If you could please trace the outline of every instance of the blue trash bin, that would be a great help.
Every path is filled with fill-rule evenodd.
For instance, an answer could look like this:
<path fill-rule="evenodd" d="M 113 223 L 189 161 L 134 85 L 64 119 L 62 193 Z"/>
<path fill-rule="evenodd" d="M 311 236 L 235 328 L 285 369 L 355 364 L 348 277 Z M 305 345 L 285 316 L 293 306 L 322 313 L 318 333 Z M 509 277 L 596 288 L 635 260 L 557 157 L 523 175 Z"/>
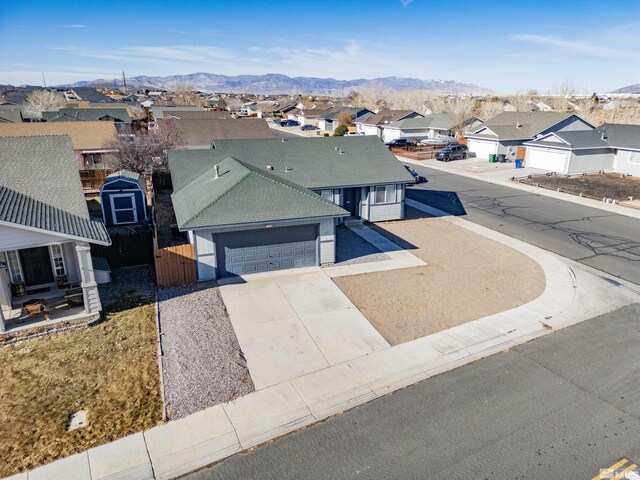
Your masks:
<path fill-rule="evenodd" d="M 515 159 L 515 167 L 516 169 L 523 168 L 523 159 Z"/>

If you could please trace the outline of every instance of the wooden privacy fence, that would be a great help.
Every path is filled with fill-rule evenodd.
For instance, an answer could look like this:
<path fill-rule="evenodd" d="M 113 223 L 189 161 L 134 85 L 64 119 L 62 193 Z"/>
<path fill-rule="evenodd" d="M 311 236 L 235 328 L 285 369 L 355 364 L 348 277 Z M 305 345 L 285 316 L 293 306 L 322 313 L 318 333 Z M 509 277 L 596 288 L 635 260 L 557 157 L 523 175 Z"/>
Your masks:
<path fill-rule="evenodd" d="M 112 170 L 105 169 L 105 170 L 79 170 L 83 188 L 85 190 L 97 190 L 99 191 L 104 183 L 106 178 L 109 174 L 113 173 Z"/>
<path fill-rule="evenodd" d="M 180 285 L 191 284 L 196 282 L 196 269 L 194 249 L 192 244 L 155 249 L 155 265 L 157 282 L 158 286 L 165 287 Z"/>
<path fill-rule="evenodd" d="M 434 145 L 421 146 L 413 145 L 405 147 L 392 147 L 391 152 L 395 155 L 416 160 L 435 159 L 435 154 L 447 146 L 447 144 L 432 144 Z"/>
<path fill-rule="evenodd" d="M 104 246 L 92 244 L 91 249 L 93 255 L 106 258 L 111 268 L 116 268 L 153 263 L 153 231 L 149 228 L 132 228 L 130 232 L 114 232 L 112 228 L 109 232 L 112 242 L 111 246 Z"/>

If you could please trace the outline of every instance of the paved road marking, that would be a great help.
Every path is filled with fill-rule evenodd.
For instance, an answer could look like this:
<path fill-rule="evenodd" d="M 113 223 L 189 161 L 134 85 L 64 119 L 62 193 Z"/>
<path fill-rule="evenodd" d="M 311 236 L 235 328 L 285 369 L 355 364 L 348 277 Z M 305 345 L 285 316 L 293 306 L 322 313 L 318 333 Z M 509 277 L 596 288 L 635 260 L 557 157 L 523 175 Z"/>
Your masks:
<path fill-rule="evenodd" d="M 624 470 L 618 471 L 617 470 L 625 465 L 630 461 L 624 458 L 619 461 L 610 467 L 606 469 L 601 470 L 601 473 L 593 478 L 592 480 L 617 479 L 626 479 L 630 473 L 635 472 L 638 466 L 637 464 L 633 463 L 627 466 Z"/>

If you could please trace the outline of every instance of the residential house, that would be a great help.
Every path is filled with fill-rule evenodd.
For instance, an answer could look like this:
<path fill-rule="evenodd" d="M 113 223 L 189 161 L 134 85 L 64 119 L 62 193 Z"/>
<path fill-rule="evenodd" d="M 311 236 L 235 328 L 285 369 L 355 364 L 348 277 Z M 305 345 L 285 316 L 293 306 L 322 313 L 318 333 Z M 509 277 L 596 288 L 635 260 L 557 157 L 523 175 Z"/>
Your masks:
<path fill-rule="evenodd" d="M 433 114 L 423 117 L 419 117 L 407 118 L 389 123 L 382 126 L 382 138 L 387 142 L 399 138 L 405 138 L 417 141 L 427 140 L 444 143 L 457 142 L 457 136 L 467 128 L 474 128 L 482 123 L 480 120 L 472 116 L 464 118 L 459 115 L 448 113 L 441 114 Z"/>
<path fill-rule="evenodd" d="M 99 121 L 105 121 L 112 122 L 116 127 L 118 134 L 133 134 L 131 110 L 126 106 L 120 106 L 118 107 L 90 108 L 61 108 L 57 111 L 42 112 L 42 122 L 61 122 L 78 121 L 82 122 Z"/>
<path fill-rule="evenodd" d="M 292 110 L 287 113 L 287 118 L 293 120 L 298 121 L 302 125 L 311 125 L 318 126 L 318 122 L 321 117 L 326 114 L 332 111 L 332 107 L 319 106 L 315 106 L 309 109 L 304 109 L 302 110 L 297 108 Z"/>
<path fill-rule="evenodd" d="M 59 135 L 69 135 L 72 141 L 78 170 L 100 170 L 109 168 L 110 160 L 114 150 L 107 145 L 116 137 L 117 133 L 114 123 L 109 122 L 94 121 L 90 122 L 40 122 L 18 123 L 0 123 L 0 137 L 17 137 Z"/>
<path fill-rule="evenodd" d="M 275 138 L 265 119 L 261 118 L 236 118 L 225 112 L 213 112 L 209 111 L 203 112 L 192 111 L 182 112 L 174 111 L 170 117 L 163 119 L 158 122 L 172 122 L 181 133 L 185 149 L 211 149 L 214 141 L 222 139 L 240 139 Z"/>
<path fill-rule="evenodd" d="M 23 122 L 23 118 L 20 105 L 4 104 L 0 104 L 0 123 L 19 123 Z"/>
<path fill-rule="evenodd" d="M 0 331 L 15 327 L 13 319 L 20 315 L 23 302 L 36 299 L 43 305 L 50 305 L 50 301 L 59 306 L 66 301 L 70 308 L 72 300 L 66 286 L 78 282 L 79 288 L 73 302 L 83 304 L 82 309 L 69 312 L 77 317 L 95 316 L 100 312 L 101 306 L 91 257 L 90 244 L 109 245 L 110 239 L 102 221 L 89 216 L 78 171 L 71 138 L 65 135 L 0 138 L 0 251 Z M 65 315 L 66 309 L 56 313 Z M 51 319 L 55 318 L 52 310 Z"/>
<path fill-rule="evenodd" d="M 397 110 L 383 109 L 368 118 L 355 122 L 357 132 L 366 135 L 375 135 L 379 137 L 382 137 L 383 126 L 396 121 L 423 116 L 419 113 L 411 110 Z"/>
<path fill-rule="evenodd" d="M 172 197 L 178 225 L 194 246 L 199 281 L 240 274 L 305 266 L 330 264 L 335 262 L 335 226 L 345 217 L 361 218 L 368 221 L 398 220 L 404 217 L 405 186 L 414 179 L 402 165 L 377 138 L 360 136 L 347 137 L 237 140 L 220 140 L 212 150 L 176 150 L 169 152 L 169 164 L 174 190 Z"/>
<path fill-rule="evenodd" d="M 360 120 L 365 121 L 374 113 L 365 108 L 334 107 L 318 118 L 318 128 L 327 132 L 333 133 L 340 123 L 340 119 L 342 115 L 346 115 L 350 116 L 353 122 Z"/>
<path fill-rule="evenodd" d="M 623 174 L 640 175 L 640 126 L 624 124 L 604 124 L 593 130 L 552 132 L 525 143 L 527 148 L 525 160 L 528 167 L 538 168 L 558 173 L 567 174 L 612 170 Z"/>
<path fill-rule="evenodd" d="M 593 126 L 573 113 L 541 112 L 504 112 L 488 120 L 465 135 L 468 141 L 469 152 L 480 158 L 488 158 L 490 154 L 504 154 L 510 159 L 515 159 L 518 152 L 518 147 L 535 138 L 553 132 L 583 130 L 592 130 Z"/>

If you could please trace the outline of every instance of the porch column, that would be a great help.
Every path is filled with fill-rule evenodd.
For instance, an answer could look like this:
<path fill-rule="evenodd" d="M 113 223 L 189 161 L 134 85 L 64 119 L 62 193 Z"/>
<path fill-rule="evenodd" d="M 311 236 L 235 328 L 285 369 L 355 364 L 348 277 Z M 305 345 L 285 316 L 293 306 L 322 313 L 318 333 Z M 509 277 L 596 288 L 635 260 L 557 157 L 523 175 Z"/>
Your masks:
<path fill-rule="evenodd" d="M 76 242 L 75 247 L 77 255 L 83 293 L 84 304 L 86 313 L 97 313 L 101 311 L 101 306 L 97 286 L 94 275 L 90 247 L 88 243 L 84 242 Z"/>
<path fill-rule="evenodd" d="M 0 308 L 0 333 L 5 332 L 5 320 L 3 312 L 1 306 Z"/>

